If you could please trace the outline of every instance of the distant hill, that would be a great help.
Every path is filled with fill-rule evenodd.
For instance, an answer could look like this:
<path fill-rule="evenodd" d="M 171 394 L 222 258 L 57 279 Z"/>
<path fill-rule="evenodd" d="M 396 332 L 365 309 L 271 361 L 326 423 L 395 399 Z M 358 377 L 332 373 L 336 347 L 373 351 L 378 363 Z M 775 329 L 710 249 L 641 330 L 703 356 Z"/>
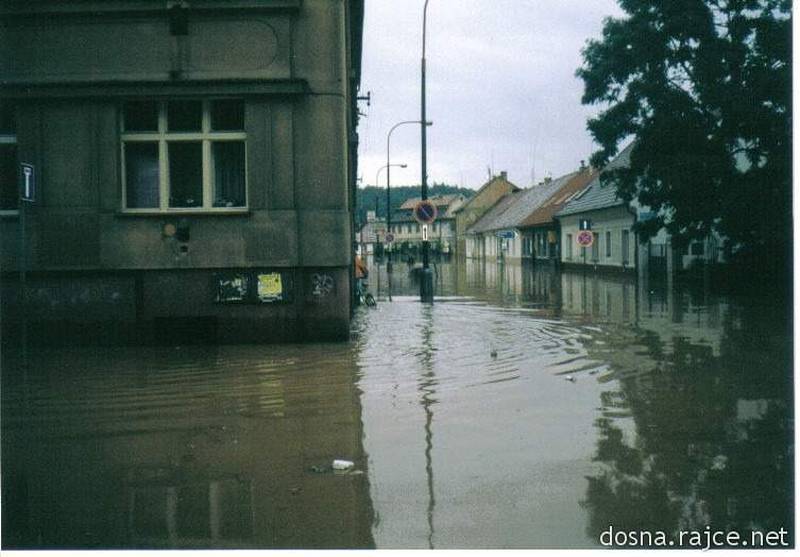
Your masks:
<path fill-rule="evenodd" d="M 357 216 L 356 221 L 362 223 L 366 221 L 366 211 L 375 209 L 379 218 L 386 218 L 386 189 L 373 186 L 357 189 Z M 392 208 L 396 211 L 405 201 L 411 198 L 420 197 L 420 186 L 393 186 L 390 191 Z M 429 197 L 446 195 L 461 194 L 468 198 L 475 194 L 475 190 L 442 184 L 434 184 L 427 189 Z"/>

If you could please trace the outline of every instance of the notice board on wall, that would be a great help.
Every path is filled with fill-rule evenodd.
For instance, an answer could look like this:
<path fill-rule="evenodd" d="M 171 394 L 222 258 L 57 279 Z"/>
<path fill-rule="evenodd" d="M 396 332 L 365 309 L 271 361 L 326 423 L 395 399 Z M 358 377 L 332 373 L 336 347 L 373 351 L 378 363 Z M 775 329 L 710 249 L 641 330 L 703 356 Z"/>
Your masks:
<path fill-rule="evenodd" d="M 215 294 L 214 302 L 229 304 L 266 304 L 284 302 L 290 302 L 293 294 L 292 287 L 293 283 L 291 273 L 286 271 L 260 270 L 248 270 L 246 271 L 231 271 L 216 273 L 214 277 L 213 290 Z"/>

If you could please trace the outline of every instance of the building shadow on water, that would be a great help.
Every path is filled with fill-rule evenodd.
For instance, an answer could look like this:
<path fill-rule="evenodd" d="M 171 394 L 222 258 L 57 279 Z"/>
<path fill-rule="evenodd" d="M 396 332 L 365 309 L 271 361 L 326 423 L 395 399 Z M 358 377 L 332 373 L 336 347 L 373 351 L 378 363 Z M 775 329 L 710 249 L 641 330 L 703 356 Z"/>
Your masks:
<path fill-rule="evenodd" d="M 40 351 L 31 359 L 30 402 L 26 409 L 17 375 L 4 373 L 2 460 L 3 482 L 3 549 L 132 548 L 366 548 L 374 547 L 366 454 L 363 448 L 359 393 L 353 381 L 353 353 L 345 344 L 271 347 L 200 347 Z M 354 469 L 340 473 L 330 469 L 333 458 L 354 461 Z"/>

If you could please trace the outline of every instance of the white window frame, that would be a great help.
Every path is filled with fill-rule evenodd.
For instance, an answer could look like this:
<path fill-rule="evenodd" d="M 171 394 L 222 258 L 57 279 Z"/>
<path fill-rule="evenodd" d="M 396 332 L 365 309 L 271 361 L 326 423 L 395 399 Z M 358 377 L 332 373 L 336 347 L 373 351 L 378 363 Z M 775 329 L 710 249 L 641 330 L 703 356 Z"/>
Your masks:
<path fill-rule="evenodd" d="M 120 150 L 122 193 L 121 202 L 121 211 L 127 213 L 185 213 L 190 212 L 227 213 L 239 213 L 248 211 L 249 201 L 247 142 L 247 135 L 245 131 L 211 131 L 211 105 L 212 101 L 225 99 L 202 99 L 202 113 L 201 132 L 168 132 L 167 111 L 168 103 L 183 100 L 190 101 L 198 99 L 176 99 L 154 100 L 158 108 L 158 130 L 153 132 L 124 131 L 124 105 L 120 110 Z M 126 207 L 127 197 L 125 144 L 134 142 L 157 143 L 159 156 L 159 207 L 131 208 Z M 168 143 L 200 142 L 202 153 L 202 205 L 197 207 L 169 207 L 170 184 Z M 244 152 L 245 196 L 244 205 L 235 207 L 213 207 L 214 186 L 212 178 L 213 174 L 213 165 L 212 142 L 235 141 L 244 143 Z"/>
<path fill-rule="evenodd" d="M 17 194 L 17 209 L 4 209 L 0 208 L 0 215 L 19 215 L 19 205 L 21 202 L 19 198 L 19 183 L 15 183 L 14 187 Z M 0 144 L 5 145 L 13 145 L 18 147 L 18 143 L 16 134 L 4 134 L 0 133 Z M 17 154 L 17 159 L 14 164 L 17 169 L 19 169 L 19 158 Z"/>

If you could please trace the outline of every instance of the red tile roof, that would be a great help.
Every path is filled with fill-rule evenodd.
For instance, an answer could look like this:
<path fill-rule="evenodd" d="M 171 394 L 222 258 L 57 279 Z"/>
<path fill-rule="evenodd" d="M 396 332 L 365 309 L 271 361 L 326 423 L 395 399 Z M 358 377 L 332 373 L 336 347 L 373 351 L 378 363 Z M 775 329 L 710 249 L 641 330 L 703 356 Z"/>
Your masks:
<path fill-rule="evenodd" d="M 521 222 L 520 227 L 531 227 L 549 224 L 554 220 L 553 216 L 575 195 L 586 188 L 593 179 L 598 175 L 598 171 L 594 169 L 588 168 L 577 173 L 555 192 L 536 210 Z"/>

